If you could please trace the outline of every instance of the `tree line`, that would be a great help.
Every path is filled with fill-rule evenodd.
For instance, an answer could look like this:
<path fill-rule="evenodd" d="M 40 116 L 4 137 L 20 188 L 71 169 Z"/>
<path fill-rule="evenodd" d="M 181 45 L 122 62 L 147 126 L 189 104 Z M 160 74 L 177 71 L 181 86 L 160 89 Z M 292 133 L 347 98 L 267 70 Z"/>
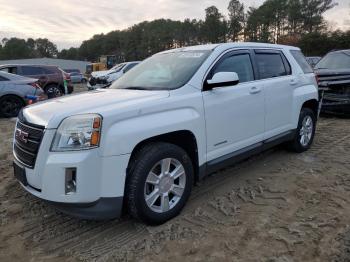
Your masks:
<path fill-rule="evenodd" d="M 123 30 L 117 30 L 104 34 L 97 34 L 90 39 L 82 42 L 81 47 L 65 49 L 58 53 L 54 44 L 45 39 L 31 39 L 26 40 L 14 38 L 6 40 L 0 48 L 0 57 L 15 58 L 22 58 L 43 56 L 82 60 L 95 61 L 102 55 L 116 55 L 119 61 L 141 60 L 155 53 L 168 49 L 200 44 L 241 41 L 265 42 L 272 43 L 288 44 L 301 47 L 306 55 L 323 55 L 333 49 L 350 48 L 350 31 L 346 32 L 338 31 L 332 32 L 327 30 L 327 24 L 323 16 L 326 11 L 337 5 L 333 0 L 267 0 L 259 7 L 247 7 L 238 0 L 231 0 L 228 4 L 227 17 L 215 6 L 211 6 L 205 9 L 205 20 L 187 19 L 183 21 L 176 21 L 168 19 L 160 19 L 142 22 Z"/>

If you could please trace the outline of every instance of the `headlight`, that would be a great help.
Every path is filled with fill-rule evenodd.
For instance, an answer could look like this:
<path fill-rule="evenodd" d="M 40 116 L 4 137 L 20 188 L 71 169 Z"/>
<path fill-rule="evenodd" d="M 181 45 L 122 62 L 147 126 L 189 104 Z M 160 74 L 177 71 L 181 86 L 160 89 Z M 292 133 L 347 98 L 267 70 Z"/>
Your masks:
<path fill-rule="evenodd" d="M 83 150 L 88 149 L 95 148 L 99 146 L 101 133 L 102 119 L 101 115 L 93 114 L 87 114 L 83 115 L 78 115 L 69 117 L 63 120 L 56 132 L 51 148 L 51 151 L 68 151 Z"/>

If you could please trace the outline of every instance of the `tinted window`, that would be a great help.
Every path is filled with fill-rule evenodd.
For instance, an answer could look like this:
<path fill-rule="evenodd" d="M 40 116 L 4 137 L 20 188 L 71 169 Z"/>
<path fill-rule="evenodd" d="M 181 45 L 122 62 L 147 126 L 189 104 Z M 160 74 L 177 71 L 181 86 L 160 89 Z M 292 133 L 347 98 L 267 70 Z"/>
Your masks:
<path fill-rule="evenodd" d="M 350 67 L 350 53 L 345 52 L 341 51 L 343 52 L 336 52 L 327 54 L 324 58 L 322 58 L 318 64 L 316 66 L 317 69 L 322 69 L 320 68 L 329 69 L 349 69 Z"/>
<path fill-rule="evenodd" d="M 17 68 L 15 67 L 4 67 L 6 68 L 1 68 L 0 71 L 7 72 L 8 73 L 17 74 Z"/>
<path fill-rule="evenodd" d="M 23 66 L 21 67 L 22 71 L 22 75 L 38 75 L 45 74 L 43 69 L 39 67 Z"/>
<path fill-rule="evenodd" d="M 260 78 L 263 79 L 278 77 L 288 75 L 288 73 L 283 62 L 282 56 L 278 53 L 258 53 L 256 54 L 256 58 L 258 69 L 260 74 Z"/>
<path fill-rule="evenodd" d="M 240 55 L 235 55 L 227 57 L 220 61 L 218 65 L 216 66 L 211 75 L 212 77 L 215 73 L 222 72 L 235 72 L 238 74 L 240 83 L 246 82 L 255 80 L 254 79 L 254 74 L 250 56 L 249 54 L 238 54 Z"/>
<path fill-rule="evenodd" d="M 4 77 L 0 76 L 0 81 L 8 81 L 8 79 Z"/>
<path fill-rule="evenodd" d="M 313 73 L 313 71 L 310 65 L 307 61 L 305 57 L 302 53 L 301 51 L 297 50 L 291 50 L 291 53 L 305 74 L 306 73 Z"/>
<path fill-rule="evenodd" d="M 54 74 L 58 73 L 58 70 L 55 68 L 42 68 L 43 72 L 43 74 Z"/>

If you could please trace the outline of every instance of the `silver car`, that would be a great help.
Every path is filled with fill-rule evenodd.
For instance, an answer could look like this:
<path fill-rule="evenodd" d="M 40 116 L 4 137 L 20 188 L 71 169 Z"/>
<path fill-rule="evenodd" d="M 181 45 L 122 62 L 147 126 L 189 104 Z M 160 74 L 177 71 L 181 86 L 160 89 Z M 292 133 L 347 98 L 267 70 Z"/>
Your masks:
<path fill-rule="evenodd" d="M 45 99 L 44 91 L 40 87 L 37 82 L 38 80 L 4 72 L 0 72 L 0 116 L 5 117 L 16 117 L 23 106 Z"/>

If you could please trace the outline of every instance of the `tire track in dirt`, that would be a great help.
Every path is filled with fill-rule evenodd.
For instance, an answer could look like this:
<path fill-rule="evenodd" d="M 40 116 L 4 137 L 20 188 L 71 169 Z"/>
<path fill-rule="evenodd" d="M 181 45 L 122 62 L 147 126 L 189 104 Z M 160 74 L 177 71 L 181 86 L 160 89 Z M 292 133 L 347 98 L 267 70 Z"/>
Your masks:
<path fill-rule="evenodd" d="M 207 178 L 194 188 L 190 201 L 180 216 L 162 226 L 156 227 L 148 227 L 127 217 L 113 221 L 101 222 L 81 221 L 61 214 L 48 205 L 30 196 L 11 180 L 9 167 L 4 168 L 9 175 L 3 179 L 11 181 L 5 189 L 6 195 L 0 197 L 1 202 L 6 201 L 11 202 L 5 207 L 14 203 L 21 205 L 23 209 L 10 218 L 23 221 L 23 227 L 17 233 L 24 241 L 28 247 L 45 256 L 57 257 L 61 255 L 68 256 L 81 260 L 121 260 L 128 259 L 153 258 L 149 253 L 161 254 L 165 244 L 178 241 L 193 241 L 232 230 L 242 239 L 250 238 L 273 243 L 283 251 L 283 256 L 290 258 L 301 243 L 310 244 L 308 235 L 312 236 L 314 242 L 319 242 L 321 237 L 318 228 L 326 228 L 333 223 L 339 223 L 327 214 L 326 219 L 314 218 L 304 218 L 307 208 L 321 215 L 314 203 L 323 201 L 328 205 L 337 205 L 338 200 L 332 203 L 331 197 L 310 191 L 305 184 L 310 182 L 313 175 L 310 170 L 315 169 L 318 173 L 318 164 L 325 166 L 331 165 L 323 159 L 328 157 L 329 161 L 336 160 L 336 151 L 343 146 L 348 148 L 350 139 L 349 128 L 335 128 L 335 125 L 346 124 L 346 120 L 332 119 L 321 120 L 319 125 L 315 142 L 311 150 L 302 155 L 295 155 L 280 149 L 273 149 L 252 158 L 236 166 L 219 172 Z M 244 257 L 238 248 L 248 248 L 238 240 L 232 237 L 224 246 L 225 254 Z M 289 179 L 301 181 L 288 188 L 280 181 L 285 178 L 277 176 L 292 172 L 297 177 Z M 262 218 L 260 222 L 249 230 L 249 223 L 253 223 L 248 214 Z M 281 211 L 298 217 L 299 221 L 289 221 L 281 215 Z M 5 217 L 6 224 L 10 225 L 7 211 L 0 205 L 0 217 Z M 306 201 L 298 207 L 291 206 L 291 201 Z M 264 228 L 266 236 L 262 236 L 258 229 Z M 350 180 L 341 176 L 350 188 Z M 261 170 L 261 174 L 253 173 L 253 169 Z M 293 190 L 297 195 L 289 195 Z M 334 157 L 328 155 L 334 152 Z M 350 164 L 343 161 L 343 165 Z"/>

